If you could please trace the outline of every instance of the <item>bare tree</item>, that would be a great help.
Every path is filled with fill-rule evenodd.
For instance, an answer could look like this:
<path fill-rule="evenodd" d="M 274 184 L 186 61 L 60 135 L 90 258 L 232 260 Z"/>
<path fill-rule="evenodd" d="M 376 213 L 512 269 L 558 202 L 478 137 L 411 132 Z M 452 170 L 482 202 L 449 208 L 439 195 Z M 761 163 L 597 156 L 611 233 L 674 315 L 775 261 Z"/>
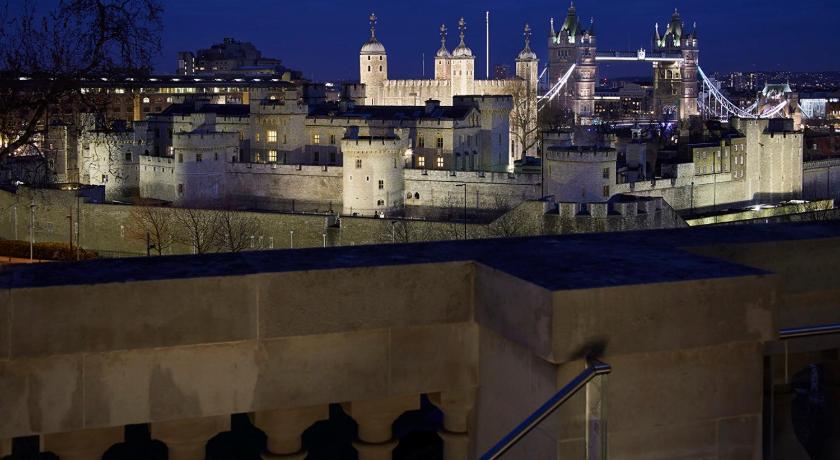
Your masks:
<path fill-rule="evenodd" d="M 241 252 L 249 248 L 255 235 L 259 232 L 260 228 L 259 221 L 254 217 L 242 212 L 230 210 L 222 210 L 217 212 L 219 235 L 218 240 L 220 248 L 227 252 Z"/>
<path fill-rule="evenodd" d="M 203 210 L 191 208 L 178 208 L 174 214 L 174 218 L 177 223 L 179 228 L 176 234 L 176 240 L 182 244 L 190 246 L 195 254 L 202 254 L 212 252 L 220 248 L 221 231 L 220 224 L 219 212 L 215 211 Z"/>
<path fill-rule="evenodd" d="M 145 205 L 141 201 L 138 206 L 133 206 L 127 222 L 127 234 L 129 238 L 141 241 L 149 245 L 148 250 L 153 250 L 160 256 L 170 248 L 175 238 L 176 224 L 172 209 Z"/>
<path fill-rule="evenodd" d="M 526 152 L 536 146 L 539 140 L 538 132 L 539 128 L 537 113 L 537 107 L 536 88 L 531 88 L 529 82 L 519 79 L 510 81 L 513 106 L 510 115 L 510 127 L 512 139 L 516 142 L 522 156 L 525 156 Z"/>
<path fill-rule="evenodd" d="M 13 155 L 31 154 L 41 156 L 47 128 L 52 121 L 76 117 L 78 113 L 103 113 L 108 96 L 85 87 L 87 81 L 122 80 L 148 74 L 151 68 L 151 57 L 160 50 L 162 3 L 158 0 L 59 0 L 55 3 L 35 0 L 20 0 L 14 7 L 0 6 L 0 130 L 0 162 Z"/>

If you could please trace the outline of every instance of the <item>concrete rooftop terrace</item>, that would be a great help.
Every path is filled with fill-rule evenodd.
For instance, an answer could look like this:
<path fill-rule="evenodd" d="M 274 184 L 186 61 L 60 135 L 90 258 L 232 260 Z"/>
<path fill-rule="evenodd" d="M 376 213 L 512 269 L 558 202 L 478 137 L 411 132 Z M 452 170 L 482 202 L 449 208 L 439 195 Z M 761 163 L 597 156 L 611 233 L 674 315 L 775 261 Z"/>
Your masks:
<path fill-rule="evenodd" d="M 688 252 L 686 248 L 840 238 L 840 222 L 808 223 L 714 227 L 638 232 L 441 242 L 428 243 L 246 252 L 237 254 L 217 254 L 102 260 L 68 263 L 16 266 L 0 273 L 0 288 L 6 289 L 115 283 L 213 277 L 230 277 L 264 273 L 277 273 L 454 262 L 476 262 L 553 291 L 755 275 L 766 273 L 762 270 Z"/>
<path fill-rule="evenodd" d="M 329 416 L 329 404 L 338 404 L 359 424 L 360 460 L 380 459 L 363 449 L 396 442 L 391 423 L 407 411 L 419 408 L 421 394 L 440 404 L 447 430 L 457 429 L 458 437 L 444 436 L 445 458 L 475 458 L 584 368 L 584 357 L 595 352 L 614 368 L 605 394 L 609 407 L 609 452 L 622 459 L 686 458 L 686 453 L 709 459 L 762 458 L 765 387 L 767 355 L 779 347 L 779 328 L 840 322 L 840 222 L 819 222 L 527 238 L 91 261 L 13 267 L 0 272 L 0 391 L 0 458 L 12 438 L 39 435 L 43 450 L 55 452 L 64 460 L 95 458 L 123 438 L 123 426 L 148 422 L 153 438 L 164 441 L 182 459 L 202 460 L 206 441 L 230 428 L 230 414 L 248 414 L 280 454 L 299 452 L 303 430 Z M 583 458 L 586 399 L 580 395 L 556 412 L 557 422 L 537 429 L 511 458 Z M 792 354 L 837 349 L 840 337 L 792 344 Z"/>

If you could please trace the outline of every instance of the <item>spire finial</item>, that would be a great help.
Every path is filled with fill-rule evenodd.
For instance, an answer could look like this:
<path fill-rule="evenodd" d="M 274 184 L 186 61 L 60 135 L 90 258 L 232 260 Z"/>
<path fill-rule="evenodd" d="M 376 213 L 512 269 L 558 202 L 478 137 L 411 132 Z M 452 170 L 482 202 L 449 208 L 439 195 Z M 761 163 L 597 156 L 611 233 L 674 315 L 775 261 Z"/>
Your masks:
<path fill-rule="evenodd" d="M 447 31 L 445 24 L 442 24 L 440 27 L 441 42 L 443 47 L 445 48 L 446 43 Z"/>
<path fill-rule="evenodd" d="M 529 49 L 530 41 L 532 33 L 532 29 L 531 29 L 529 24 L 527 23 L 526 23 L 524 28 L 525 46 L 526 49 Z"/>
<path fill-rule="evenodd" d="M 465 45 L 465 43 L 464 38 L 465 40 L 466 23 L 463 17 L 461 17 L 458 24 L 459 24 L 460 35 L 461 45 Z"/>
<path fill-rule="evenodd" d="M 376 17 L 375 13 L 372 12 L 369 17 L 370 25 L 371 38 L 373 41 L 376 37 L 375 36 L 375 30 L 378 18 Z"/>

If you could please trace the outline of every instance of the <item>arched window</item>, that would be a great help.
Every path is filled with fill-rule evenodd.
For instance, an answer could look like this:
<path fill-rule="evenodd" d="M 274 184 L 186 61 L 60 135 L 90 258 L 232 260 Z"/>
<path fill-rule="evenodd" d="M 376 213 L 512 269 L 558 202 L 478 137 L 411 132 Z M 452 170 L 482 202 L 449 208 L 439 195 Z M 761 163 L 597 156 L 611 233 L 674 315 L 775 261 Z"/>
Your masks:
<path fill-rule="evenodd" d="M 420 199 L 420 195 L 419 193 L 415 193 L 414 198 L 419 200 Z"/>

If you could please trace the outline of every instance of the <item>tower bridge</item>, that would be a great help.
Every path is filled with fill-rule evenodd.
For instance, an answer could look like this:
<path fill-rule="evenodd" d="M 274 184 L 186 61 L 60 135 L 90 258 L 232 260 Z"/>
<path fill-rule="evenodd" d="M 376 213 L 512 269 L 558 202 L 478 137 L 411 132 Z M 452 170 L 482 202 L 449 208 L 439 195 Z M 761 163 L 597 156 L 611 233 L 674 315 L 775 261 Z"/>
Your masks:
<path fill-rule="evenodd" d="M 808 115 L 788 93 L 761 96 L 749 107 L 743 108 L 731 102 L 707 76 L 699 66 L 699 43 L 696 23 L 689 34 L 679 13 L 676 9 L 663 34 L 656 23 L 650 49 L 641 48 L 635 51 L 598 51 L 594 19 L 590 21 L 589 28 L 583 28 L 575 7 L 572 3 L 558 32 L 552 17 L 548 42 L 548 65 L 544 71 L 550 87 L 540 99 L 539 110 L 554 107 L 574 113 L 576 123 L 585 125 L 594 122 L 596 77 L 599 62 L 644 62 L 652 65 L 654 90 L 653 101 L 654 114 L 658 118 L 676 118 L 682 120 L 699 115 L 708 118 L 727 120 L 731 117 L 750 118 L 769 118 Z"/>
<path fill-rule="evenodd" d="M 685 60 L 682 55 L 678 53 L 652 53 L 642 48 L 635 52 L 621 51 L 616 51 L 598 52 L 596 55 L 596 62 L 607 61 L 625 61 L 658 62 L 664 62 L 681 63 Z"/>

